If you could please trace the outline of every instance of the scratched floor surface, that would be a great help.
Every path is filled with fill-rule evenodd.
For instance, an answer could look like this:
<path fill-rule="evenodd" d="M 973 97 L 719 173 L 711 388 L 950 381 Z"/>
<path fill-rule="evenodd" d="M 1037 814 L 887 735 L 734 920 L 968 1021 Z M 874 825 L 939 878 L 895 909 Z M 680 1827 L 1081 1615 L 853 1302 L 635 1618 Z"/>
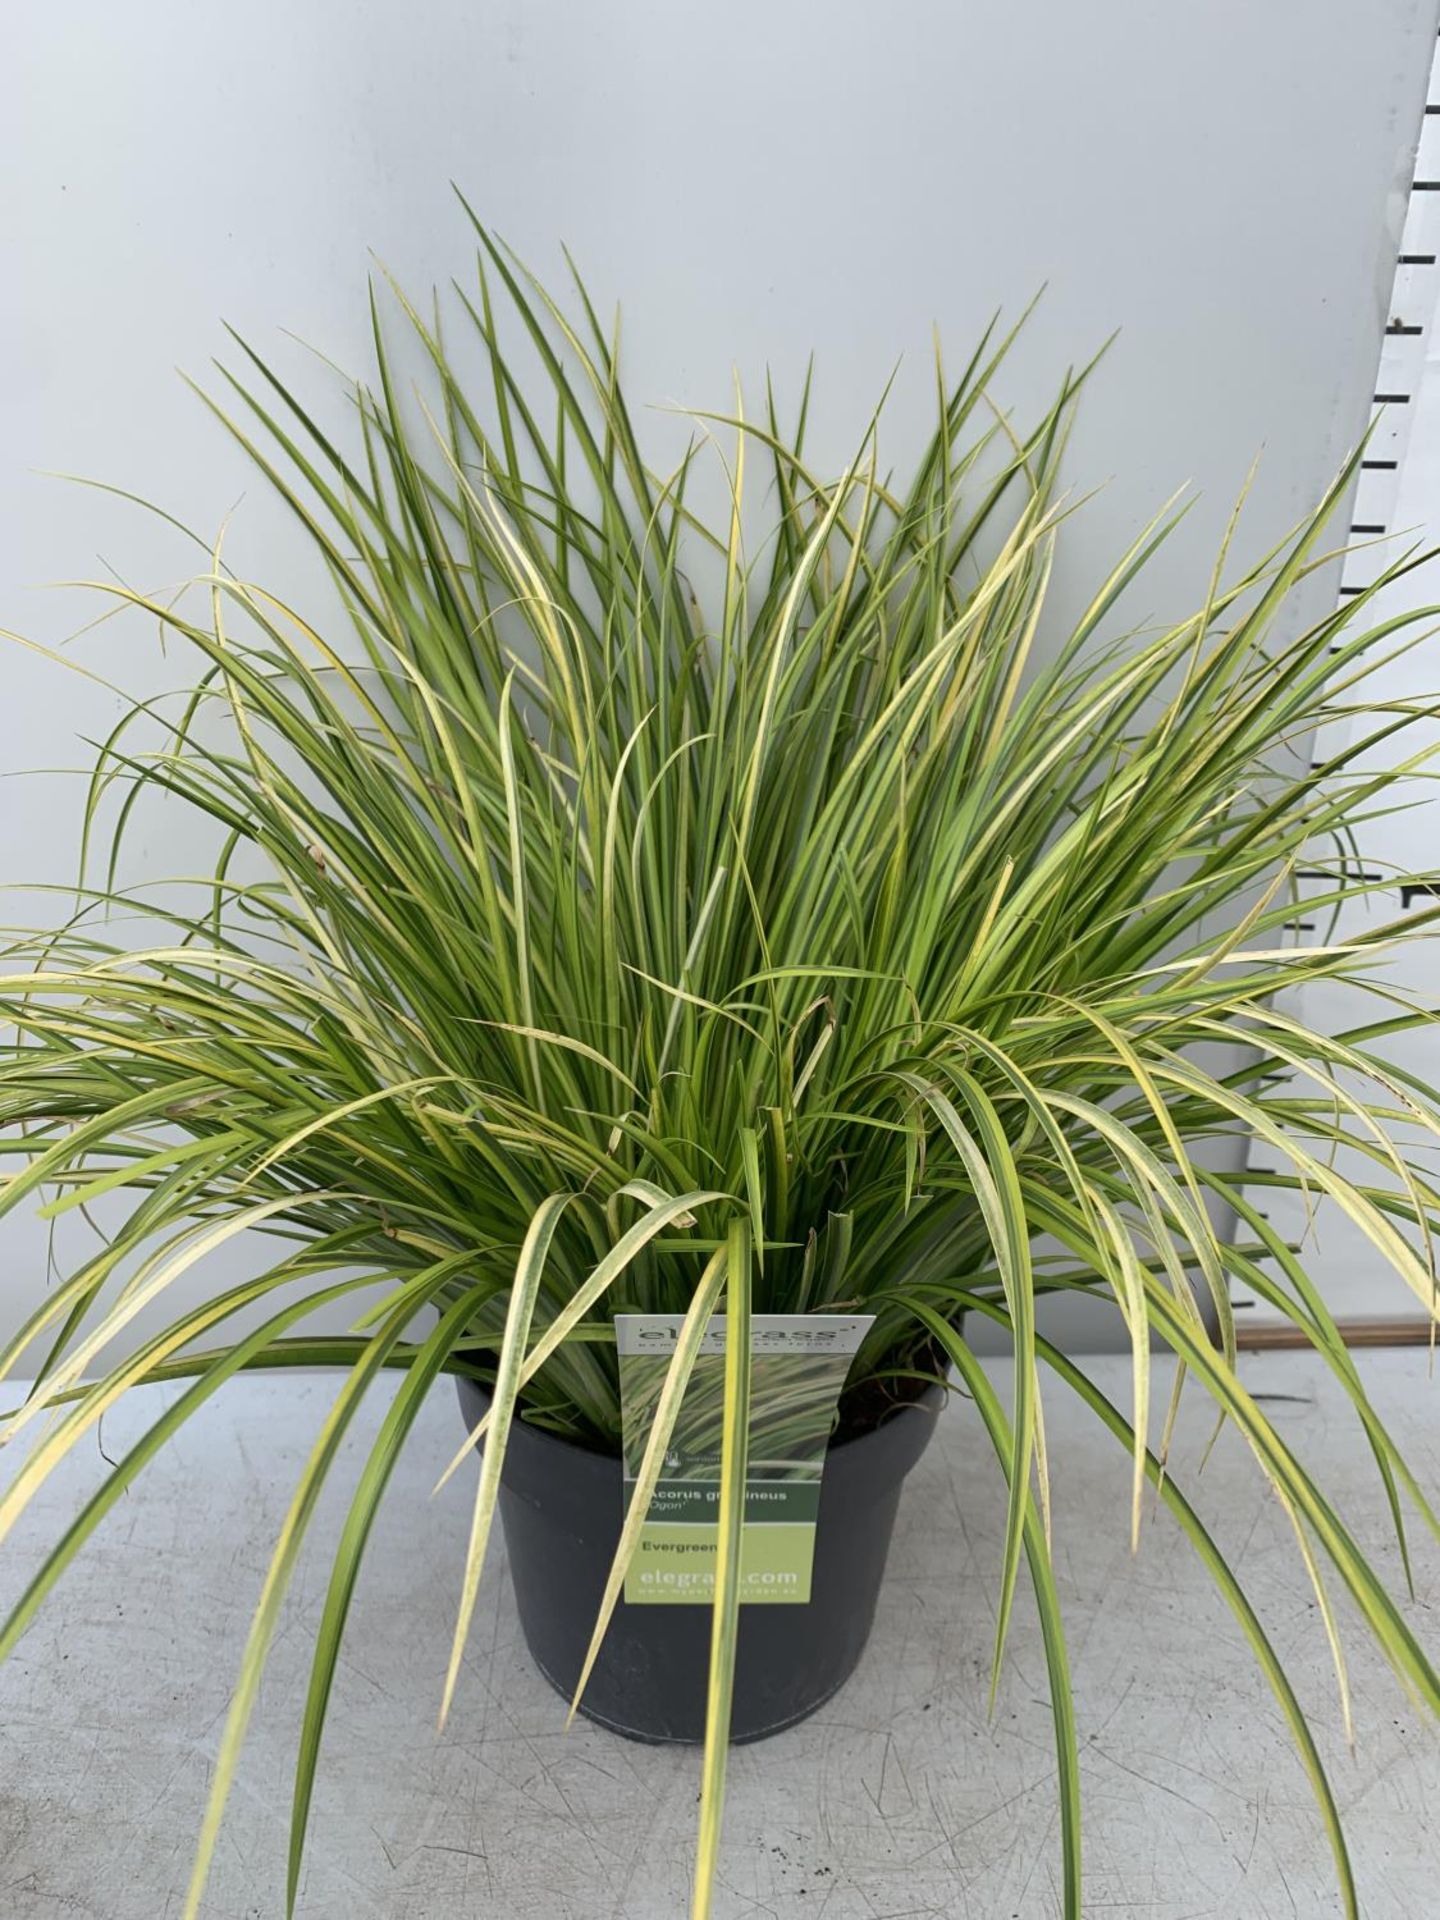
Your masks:
<path fill-rule="evenodd" d="M 373 1538 L 335 1691 L 299 1911 L 308 1920 L 679 1920 L 686 1910 L 697 1780 L 694 1754 L 639 1748 L 583 1723 L 563 1734 L 561 1706 L 526 1658 L 501 1557 L 488 1570 L 457 1708 L 443 1736 L 434 1724 L 463 1551 L 467 1486 L 427 1494 L 458 1433 L 454 1399 L 438 1390 L 426 1409 Z M 162 1920 L 178 1915 L 233 1675 L 273 1539 L 334 1385 L 322 1376 L 234 1383 L 150 1468 L 74 1566 L 0 1677 L 0 1915 L 5 1920 Z M 873 1645 L 852 1683 L 807 1725 L 733 1755 L 717 1920 L 1043 1919 L 1061 1912 L 1051 1730 L 1039 1637 L 1023 1593 L 994 1723 L 987 1722 L 988 1657 L 1003 1511 L 1000 1484 L 975 1417 L 957 1400 L 907 1492 Z M 1139 1920 L 1314 1920 L 1341 1913 L 1322 1830 L 1278 1710 L 1208 1579 L 1163 1513 L 1148 1522 L 1138 1561 L 1128 1554 L 1128 1466 L 1117 1445 L 1056 1387 L 1047 1402 L 1058 1570 L 1075 1673 L 1086 1809 L 1087 1914 Z M 1408 1920 L 1440 1911 L 1440 1841 L 1429 1828 L 1440 1794 L 1440 1730 L 1413 1710 L 1344 1609 L 1358 1752 L 1344 1750 L 1326 1638 L 1285 1522 L 1234 1434 L 1224 1435 L 1200 1481 L 1200 1504 L 1248 1587 L 1316 1723 L 1348 1829 L 1367 1920 Z M 281 1916 L 293 1744 L 343 1491 L 383 1410 L 383 1388 L 358 1422 L 282 1621 L 202 1911 L 217 1920 Z M 1395 1585 L 1402 1579 L 1368 1453 L 1343 1402 L 1310 1360 L 1270 1354 L 1246 1361 L 1246 1375 Z M 1440 1392 L 1419 1352 L 1361 1356 L 1376 1399 L 1428 1488 L 1440 1493 Z M 88 1441 L 28 1514 L 0 1557 L 0 1602 L 10 1603 L 103 1466 Z M 1432 1655 L 1440 1655 L 1440 1551 L 1418 1539 L 1412 1625 Z M 113 1457 L 156 1414 L 162 1389 L 147 1389 L 106 1417 L 102 1443 Z M 1182 1422 L 1177 1469 L 1192 1472 L 1210 1429 L 1198 1392 Z M 1091 1372 L 1123 1399 L 1126 1363 L 1101 1358 Z"/>

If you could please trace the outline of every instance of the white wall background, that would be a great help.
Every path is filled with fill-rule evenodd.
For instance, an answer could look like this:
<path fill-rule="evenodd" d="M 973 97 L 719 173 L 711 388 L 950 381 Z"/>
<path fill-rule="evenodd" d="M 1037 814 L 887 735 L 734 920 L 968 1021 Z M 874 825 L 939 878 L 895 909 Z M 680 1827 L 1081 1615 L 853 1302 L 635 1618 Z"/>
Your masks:
<path fill-rule="evenodd" d="M 152 588 L 195 564 L 174 539 L 115 500 L 36 477 L 39 468 L 78 472 L 134 489 L 211 535 L 240 499 L 226 553 L 304 603 L 309 569 L 293 535 L 172 369 L 203 371 L 225 316 L 269 347 L 282 324 L 352 368 L 365 365 L 367 247 L 420 290 L 464 267 L 468 246 L 450 180 L 544 273 L 569 241 L 602 300 L 623 297 L 631 396 L 710 405 L 727 395 L 730 366 L 795 382 L 812 346 L 819 356 L 819 450 L 839 459 L 898 353 L 908 356 L 887 444 L 901 462 L 930 401 L 926 360 L 934 321 L 958 354 L 998 304 L 1017 309 L 1044 279 L 1050 286 L 1006 385 L 1022 410 L 1039 403 L 1064 365 L 1124 329 L 1089 393 L 1071 462 L 1077 483 L 1110 483 L 1075 525 L 1057 583 L 1062 603 L 1082 596 L 1162 499 L 1190 479 L 1203 499 L 1128 610 L 1131 621 L 1181 613 L 1201 594 L 1213 542 L 1256 449 L 1266 449 L 1249 526 L 1258 545 L 1309 504 L 1364 424 L 1435 30 L 1436 0 L 1218 0 L 1182 9 L 1144 0 L 1024 0 L 1001 7 L 946 0 L 738 0 L 704 9 L 640 0 L 585 7 L 548 0 L 442 0 L 412 8 L 334 0 L 147 0 L 136 6 L 31 0 L 9 16 L 6 112 L 0 124 L 0 622 L 52 644 L 95 611 L 80 595 L 39 586 L 111 570 Z M 73 766 L 119 709 L 114 698 L 14 646 L 0 654 L 0 769 Z M 70 879 L 80 798 L 75 780 L 49 774 L 0 787 L 0 877 L 11 883 Z M 178 670 L 141 626 L 113 626 L 84 644 L 84 660 L 137 691 L 170 683 Z M 0 1335 L 46 1285 L 43 1234 L 20 1218 L 0 1223 Z M 152 821 L 135 847 L 130 877 L 189 870 L 194 852 Z"/>

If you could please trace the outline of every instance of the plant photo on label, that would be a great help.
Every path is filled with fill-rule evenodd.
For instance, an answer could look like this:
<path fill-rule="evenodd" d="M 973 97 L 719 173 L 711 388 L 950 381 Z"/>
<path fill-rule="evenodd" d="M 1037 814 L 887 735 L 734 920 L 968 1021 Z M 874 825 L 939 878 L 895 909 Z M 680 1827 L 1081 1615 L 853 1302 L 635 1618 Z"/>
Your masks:
<path fill-rule="evenodd" d="M 0 1497 L 0 1539 L 121 1394 L 147 1381 L 179 1385 L 55 1543 L 0 1629 L 3 1656 L 147 1462 L 242 1369 L 332 1367 L 335 1392 L 258 1588 L 183 1911 L 199 1907 L 266 1661 L 319 1498 L 357 1410 L 380 1387 L 386 1412 L 354 1485 L 319 1614 L 295 1768 L 285 1910 L 295 1912 L 329 1700 L 374 1517 L 425 1397 L 455 1375 L 465 1413 L 447 1469 L 474 1483 L 452 1646 L 435 1650 L 441 1715 L 464 1713 L 462 1658 L 497 1512 L 536 1660 L 582 1711 L 642 1737 L 701 1739 L 693 1916 L 712 1911 L 729 1744 L 808 1713 L 860 1658 L 901 1484 L 937 1417 L 968 1421 L 1009 1487 L 986 1651 L 998 1683 L 1016 1605 L 1038 1608 L 1053 1711 L 1064 1912 L 1082 1912 L 1079 1745 L 1054 1560 L 1067 1515 L 1049 1496 L 1044 1402 L 1079 1395 L 1141 1544 L 1143 1515 L 1163 1504 L 1209 1571 L 1294 1735 L 1347 1914 L 1360 1911 L 1334 1795 L 1280 1654 L 1166 1459 L 1182 1386 L 1238 1431 L 1289 1521 L 1346 1697 L 1341 1595 L 1413 1698 L 1440 1709 L 1440 1679 L 1403 1606 L 1239 1376 L 1229 1285 L 1238 1280 L 1280 1310 L 1344 1387 L 1393 1531 L 1440 1523 L 1377 1413 L 1304 1263 L 1224 1167 L 1226 1142 L 1263 1140 L 1270 1183 L 1328 1197 L 1434 1318 L 1440 1193 L 1409 1140 L 1440 1138 L 1440 1100 L 1404 1066 L 1403 1035 L 1436 1017 L 1385 982 L 1384 954 L 1440 912 L 1387 913 L 1401 876 L 1358 871 L 1350 836 L 1425 759 L 1377 770 L 1366 751 L 1440 709 L 1366 698 L 1366 675 L 1428 631 L 1437 609 L 1376 621 L 1372 603 L 1414 554 L 1307 626 L 1293 590 L 1333 560 L 1352 466 L 1277 546 L 1240 559 L 1239 510 L 1191 611 L 1159 629 L 1120 632 L 1114 609 L 1180 515 L 1164 507 L 1061 630 L 1046 589 L 1081 502 L 1060 488 L 1061 457 L 1089 368 L 1067 374 L 1039 418 L 1017 421 L 992 394 L 1016 330 L 994 325 L 957 372 L 935 357 L 935 429 L 908 470 L 888 466 L 877 408 L 836 473 L 806 451 L 811 393 L 742 395 L 703 415 L 674 468 L 652 467 L 620 382 L 618 334 L 578 280 L 556 300 L 473 215 L 475 262 L 433 308 L 379 281 L 367 379 L 301 393 L 242 339 L 204 397 L 303 529 L 320 611 L 293 608 L 201 536 L 183 593 L 101 582 L 102 611 L 149 621 L 191 667 L 182 693 L 130 698 L 94 757 L 72 917 L 11 941 L 3 962 L 4 1210 L 102 1211 L 105 1233 L 62 1273 L 2 1356 L 5 1375 L 35 1383 L 0 1419 L 21 1460 Z M 810 1445 L 815 1406 L 775 1398 L 751 1337 L 764 1315 L 864 1316 L 821 1483 L 814 1598 L 801 1605 L 742 1604 L 742 1584 L 792 1579 L 755 1559 L 745 1488 Z M 631 1605 L 625 1577 L 667 1462 L 683 1460 L 702 1409 L 717 1468 L 704 1604 Z M 544 1540 L 528 1534 L 534 1476 L 614 1522 L 575 1580 L 587 1612 L 542 1652 Z M 1112 1302 L 1133 1359 L 1128 1399 L 1115 1405 L 1036 1327 L 1036 1302 L 1060 1293 Z M 164 892 L 125 885 L 125 833 L 140 802 L 205 822 L 214 869 Z M 694 1693 L 684 1724 L 629 1718 L 613 1648 L 627 1634 L 651 1635 Z M 671 1315 L 674 1341 L 630 1386 L 644 1416 L 623 1497 L 619 1315 Z M 1278 996 L 1314 980 L 1346 981 L 1367 1010 L 1341 1035 L 1313 1031 Z M 766 1693 L 784 1634 L 835 1635 L 834 1664 L 783 1701 Z M 194 1292 L 209 1259 L 241 1234 L 271 1250 L 256 1278 Z M 1013 1388 L 1002 1402 L 966 1338 L 980 1324 L 1009 1336 Z M 1317 728 L 1355 711 L 1370 717 L 1344 750 L 1310 760 Z M 687 1413 L 684 1393 L 714 1315 L 728 1330 Z M 1290 936 L 1302 866 L 1317 939 Z M 1363 933 L 1327 937 L 1326 917 L 1370 904 Z M 1173 1387 L 1151 1393 L 1151 1344 L 1174 1355 Z M 810 1372 L 828 1426 L 835 1369 Z M 1371 1169 L 1351 1179 L 1334 1162 L 1342 1143 Z"/>

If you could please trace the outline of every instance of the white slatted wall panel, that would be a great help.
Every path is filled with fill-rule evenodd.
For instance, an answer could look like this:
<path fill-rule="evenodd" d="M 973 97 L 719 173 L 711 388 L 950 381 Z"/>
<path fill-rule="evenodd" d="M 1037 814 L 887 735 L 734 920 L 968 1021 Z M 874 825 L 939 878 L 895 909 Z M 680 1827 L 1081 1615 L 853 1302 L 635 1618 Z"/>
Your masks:
<path fill-rule="evenodd" d="M 1435 323 L 1440 285 L 1440 63 L 1437 52 L 1376 383 L 1377 422 L 1352 509 L 1352 539 L 1396 537 L 1347 557 L 1340 592 L 1353 595 L 1414 540 L 1440 545 L 1440 330 Z M 1402 1320 L 1420 1312 L 1413 1296 L 1333 1200 L 1311 1200 L 1263 1184 L 1270 1151 L 1259 1140 L 1251 1146 L 1248 1196 L 1288 1241 L 1303 1243 L 1307 1267 L 1337 1319 L 1347 1321 Z M 1404 872 L 1433 879 L 1433 893 L 1440 896 L 1440 795 L 1431 781 L 1407 782 L 1408 811 L 1369 824 L 1358 852 L 1361 869 L 1376 879 Z M 1425 888 L 1398 883 L 1345 910 L 1333 927 L 1329 908 L 1311 920 L 1301 907 L 1292 938 L 1339 938 L 1434 901 Z M 1383 1017 L 1385 1009 L 1372 997 L 1328 983 L 1311 983 L 1289 995 L 1287 1009 L 1326 1032 Z M 1365 682 L 1367 702 L 1433 697 L 1440 684 L 1439 632 Z M 1432 1004 L 1440 1003 L 1440 935 L 1427 932 L 1401 950 L 1379 976 Z M 1440 603 L 1439 561 L 1385 590 L 1373 603 L 1373 625 L 1408 608 Z M 1440 1086 L 1440 1028 L 1389 1042 L 1392 1056 Z M 1237 1284 L 1232 1291 L 1241 1335 L 1281 1320 L 1255 1293 Z M 1395 763 L 1440 736 L 1427 721 L 1373 755 L 1368 764 Z M 1322 893 L 1340 852 L 1325 845 L 1302 870 L 1301 889 Z M 1316 739 L 1316 756 L 1327 758 L 1367 724 L 1363 718 L 1333 724 Z M 1354 1150 L 1341 1149 L 1336 1164 L 1357 1179 L 1383 1184 L 1373 1163 Z M 1440 1158 L 1418 1129 L 1396 1135 L 1418 1161 L 1440 1172 Z"/>

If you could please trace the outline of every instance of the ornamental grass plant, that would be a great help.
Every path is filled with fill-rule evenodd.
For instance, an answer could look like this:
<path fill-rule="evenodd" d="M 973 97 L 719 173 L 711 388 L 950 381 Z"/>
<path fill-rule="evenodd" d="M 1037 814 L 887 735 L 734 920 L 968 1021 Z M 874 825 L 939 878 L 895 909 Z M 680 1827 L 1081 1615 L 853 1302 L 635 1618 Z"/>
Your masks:
<path fill-rule="evenodd" d="M 4 1350 L 4 1371 L 36 1380 L 4 1425 L 33 1442 L 0 1501 L 0 1535 L 128 1387 L 183 1383 L 52 1549 L 0 1632 L 7 1655 L 85 1541 L 160 1447 L 241 1369 L 326 1365 L 340 1371 L 264 1579 L 220 1748 L 186 1912 L 195 1915 L 266 1658 L 321 1490 L 365 1396 L 399 1373 L 349 1503 L 319 1623 L 297 1757 L 286 1910 L 293 1910 L 336 1658 L 377 1507 L 425 1397 L 445 1372 L 483 1380 L 492 1395 L 452 1650 L 437 1649 L 437 1693 L 451 1707 L 514 1419 L 618 1453 L 617 1311 L 685 1314 L 597 1635 L 601 1634 L 709 1314 L 729 1315 L 719 1565 L 693 1913 L 708 1914 L 720 1838 L 747 1434 L 749 1314 L 843 1309 L 876 1315 L 851 1383 L 896 1395 L 944 1370 L 1009 1482 L 992 1654 L 997 1678 L 1016 1601 L 1038 1607 L 1053 1703 L 1066 1914 L 1081 1912 L 1080 1782 L 1044 1449 L 1044 1399 L 1079 1394 L 1115 1460 L 1138 1544 L 1151 1486 L 1210 1571 L 1275 1693 L 1313 1788 L 1348 1913 L 1358 1902 L 1323 1762 L 1271 1639 L 1165 1459 L 1182 1381 L 1240 1431 L 1290 1521 L 1346 1693 L 1336 1599 L 1347 1596 L 1410 1694 L 1440 1706 L 1440 1678 L 1357 1539 L 1243 1385 L 1228 1291 L 1237 1279 L 1279 1310 L 1341 1381 L 1403 1548 L 1406 1516 L 1440 1532 L 1306 1269 L 1230 1172 L 1241 1138 L 1265 1142 L 1268 1181 L 1332 1200 L 1433 1316 L 1439 1193 L 1407 1140 L 1440 1133 L 1435 1093 L 1395 1061 L 1393 1038 L 1435 1017 L 1387 984 L 1380 963 L 1426 916 L 1386 919 L 1400 876 L 1359 872 L 1352 834 L 1420 763 L 1378 771 L 1367 753 L 1438 708 L 1366 704 L 1365 676 L 1426 629 L 1422 614 L 1375 622 L 1374 599 L 1415 556 L 1298 632 L 1293 590 L 1331 559 L 1348 466 L 1312 515 L 1257 560 L 1220 559 L 1190 614 L 1157 632 L 1116 635 L 1114 607 L 1176 521 L 1164 509 L 1059 636 L 1046 587 L 1073 509 L 1058 471 L 1083 372 L 1066 378 L 1044 417 L 1019 425 L 989 398 L 1011 336 L 993 328 L 955 379 L 936 366 L 937 423 L 909 474 L 889 474 L 876 414 L 838 476 L 806 456 L 807 402 L 706 416 L 674 472 L 653 471 L 619 383 L 615 337 L 580 285 L 560 304 L 477 222 L 477 269 L 432 317 L 388 287 L 375 296 L 374 369 L 337 432 L 243 341 L 209 404 L 304 527 L 331 612 L 309 619 L 206 549 L 183 597 L 103 585 L 195 661 L 188 694 L 132 700 L 94 759 L 79 898 L 66 926 L 16 939 L 4 963 L 4 1210 L 104 1208 L 106 1227 Z M 125 825 L 156 796 L 214 829 L 214 874 L 166 895 L 122 886 Z M 1036 1302 L 1058 1292 L 1113 1302 L 1133 1356 L 1133 1394 L 1115 1406 L 1036 1327 Z M 212 1290 L 136 1346 L 133 1326 L 242 1233 L 272 1250 L 258 1277 Z M 1302 1024 L 1286 990 L 1317 979 L 1352 981 L 1369 1017 L 1338 1036 Z M 1288 933 L 1303 865 L 1312 919 L 1370 903 L 1364 932 L 1300 943 Z M 993 1321 L 1010 1335 L 1014 1391 L 1002 1404 L 965 1334 Z M 1349 745 L 1311 763 L 1305 745 L 1328 721 L 1363 711 Z M 729 503 L 713 524 L 695 503 L 717 447 Z M 1151 1405 L 1151 1343 L 1175 1355 L 1174 1389 Z"/>

